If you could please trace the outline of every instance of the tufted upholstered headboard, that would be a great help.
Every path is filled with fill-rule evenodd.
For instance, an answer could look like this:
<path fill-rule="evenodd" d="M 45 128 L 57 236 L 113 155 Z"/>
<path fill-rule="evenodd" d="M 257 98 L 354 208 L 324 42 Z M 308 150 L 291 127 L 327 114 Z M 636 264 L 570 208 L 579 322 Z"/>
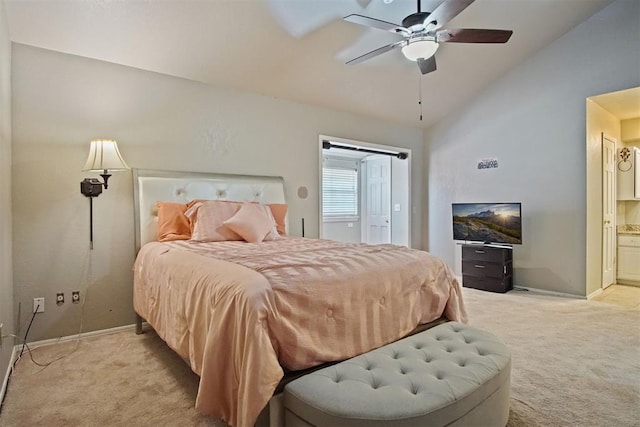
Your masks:
<path fill-rule="evenodd" d="M 186 172 L 133 169 L 133 185 L 135 220 L 135 234 L 136 252 L 146 243 L 156 240 L 157 232 L 157 201 L 186 202 L 197 199 L 240 201 L 248 201 L 266 203 L 285 203 L 284 182 L 283 177 L 222 174 L 195 172 Z"/>

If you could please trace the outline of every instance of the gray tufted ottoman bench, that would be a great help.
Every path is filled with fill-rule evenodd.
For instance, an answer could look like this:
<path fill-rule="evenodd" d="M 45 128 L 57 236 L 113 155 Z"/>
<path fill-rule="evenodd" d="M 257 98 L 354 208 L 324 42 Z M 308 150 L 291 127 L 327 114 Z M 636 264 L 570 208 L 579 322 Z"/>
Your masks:
<path fill-rule="evenodd" d="M 508 420 L 509 408 L 511 359 L 509 350 L 493 334 L 456 322 L 448 322 L 332 366 L 319 370 L 290 382 L 284 389 L 285 426 L 505 426 Z"/>

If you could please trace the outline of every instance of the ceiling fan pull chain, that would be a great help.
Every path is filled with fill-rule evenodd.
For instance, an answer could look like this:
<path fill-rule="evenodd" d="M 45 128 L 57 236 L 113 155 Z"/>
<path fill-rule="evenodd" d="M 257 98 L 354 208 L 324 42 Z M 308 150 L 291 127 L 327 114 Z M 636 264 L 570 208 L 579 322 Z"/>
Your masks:
<path fill-rule="evenodd" d="M 419 118 L 420 121 L 424 120 L 423 119 L 423 114 L 422 95 L 422 75 L 419 75 L 419 101 L 418 101 L 420 113 Z"/>

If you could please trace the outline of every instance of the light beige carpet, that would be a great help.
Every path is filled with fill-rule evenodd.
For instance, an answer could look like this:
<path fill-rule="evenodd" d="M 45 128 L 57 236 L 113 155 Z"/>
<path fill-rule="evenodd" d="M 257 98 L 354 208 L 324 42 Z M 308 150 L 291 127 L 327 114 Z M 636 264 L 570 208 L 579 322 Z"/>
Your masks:
<path fill-rule="evenodd" d="M 511 412 L 508 426 L 640 426 L 640 312 L 605 303 L 537 295 L 530 292 L 514 291 L 504 294 L 495 294 L 464 288 L 471 324 L 495 333 L 511 348 L 513 359 Z M 43 369 L 33 364 L 26 353 L 16 365 L 0 415 L 0 426 L 224 426 L 224 423 L 201 416 L 193 408 L 199 378 L 151 331 L 137 337 L 132 330 L 113 334 L 83 339 L 77 351 L 70 353 L 76 345 L 72 342 L 39 348 L 33 352 L 37 361 L 48 361 L 65 354 L 71 354 Z"/>

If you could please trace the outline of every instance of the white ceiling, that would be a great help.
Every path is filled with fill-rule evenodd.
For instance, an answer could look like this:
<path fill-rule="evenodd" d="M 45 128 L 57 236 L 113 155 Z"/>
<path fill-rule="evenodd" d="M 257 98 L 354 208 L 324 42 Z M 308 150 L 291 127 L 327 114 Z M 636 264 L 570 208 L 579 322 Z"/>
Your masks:
<path fill-rule="evenodd" d="M 398 23 L 417 8 L 415 0 L 395 0 L 388 4 L 381 0 L 5 0 L 11 40 L 15 42 L 116 63 L 217 85 L 230 86 L 292 101 L 352 112 L 414 126 L 427 127 L 477 95 L 485 86 L 607 5 L 612 0 L 477 0 L 445 26 L 451 28 L 485 28 L 510 29 L 515 32 L 507 44 L 491 45 L 450 43 L 441 45 L 436 55 L 438 70 L 422 77 L 415 63 L 409 62 L 396 50 L 357 65 L 345 65 L 344 61 L 396 40 L 397 35 L 345 22 L 340 18 L 352 12 Z M 422 11 L 432 11 L 442 0 L 422 0 Z M 420 84 L 423 96 L 423 121 L 418 120 Z"/>

